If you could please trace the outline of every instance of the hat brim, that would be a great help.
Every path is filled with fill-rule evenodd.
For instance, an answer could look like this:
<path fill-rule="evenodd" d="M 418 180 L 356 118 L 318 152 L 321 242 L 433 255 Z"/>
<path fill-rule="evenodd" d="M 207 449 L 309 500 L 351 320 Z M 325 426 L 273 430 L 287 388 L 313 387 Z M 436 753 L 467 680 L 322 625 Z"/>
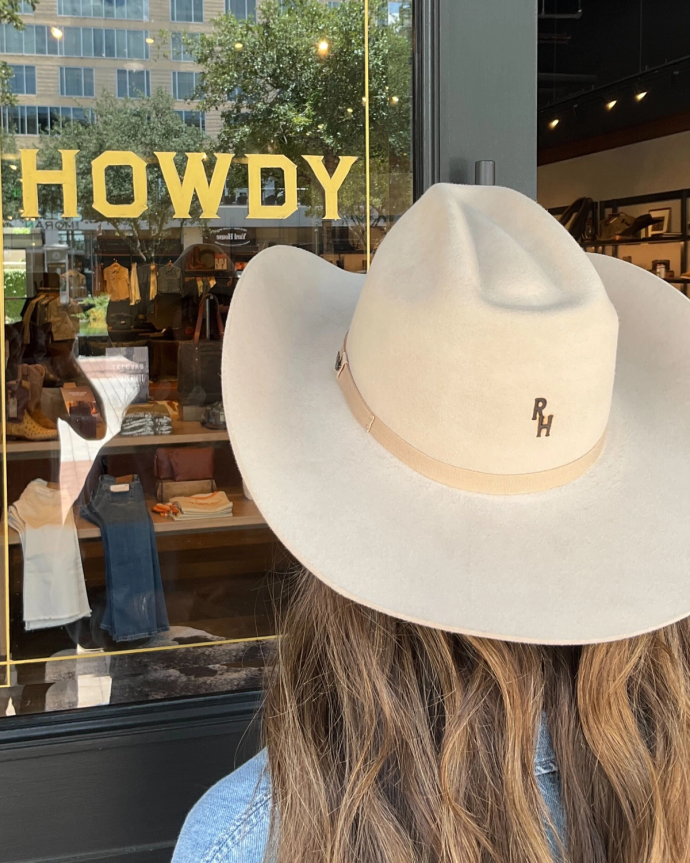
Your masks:
<path fill-rule="evenodd" d="M 612 410 L 603 454 L 584 476 L 558 489 L 525 495 L 501 496 L 467 492 L 436 483 L 407 467 L 371 438 L 352 416 L 336 380 L 334 362 L 352 318 L 365 277 L 344 272 L 306 251 L 276 246 L 257 256 L 244 271 L 231 305 L 223 352 L 223 392 L 229 435 L 241 473 L 261 513 L 278 538 L 315 575 L 343 596 L 385 613 L 423 625 L 479 636 L 532 643 L 577 644 L 615 640 L 653 630 L 690 615 L 690 424 L 690 302 L 673 287 L 636 266 L 603 255 L 590 256 L 620 317 L 619 348 Z"/>

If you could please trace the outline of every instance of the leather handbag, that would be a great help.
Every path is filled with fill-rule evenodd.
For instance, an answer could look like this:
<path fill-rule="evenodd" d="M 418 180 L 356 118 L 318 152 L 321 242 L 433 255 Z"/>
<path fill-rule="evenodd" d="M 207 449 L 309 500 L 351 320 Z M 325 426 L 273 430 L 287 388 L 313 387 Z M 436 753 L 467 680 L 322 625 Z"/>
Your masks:
<path fill-rule="evenodd" d="M 204 406 L 222 400 L 221 381 L 221 368 L 222 340 L 224 329 L 217 297 L 211 293 L 205 293 L 200 299 L 194 336 L 191 341 L 180 343 L 178 349 L 178 400 L 181 405 Z M 212 304 L 215 306 L 217 329 L 220 337 L 219 341 L 201 339 L 201 332 L 205 309 Z"/>
<path fill-rule="evenodd" d="M 171 498 L 180 496 L 185 497 L 200 494 L 209 494 L 215 492 L 217 489 L 215 481 L 211 479 L 209 480 L 201 480 L 180 482 L 163 480 L 158 481 L 156 491 L 158 501 L 163 502 L 168 502 Z"/>
<path fill-rule="evenodd" d="M 203 480 L 212 480 L 214 472 L 214 449 L 210 447 L 183 447 L 179 448 L 161 447 L 156 450 L 154 466 L 156 478 L 163 481 L 185 482 Z"/>

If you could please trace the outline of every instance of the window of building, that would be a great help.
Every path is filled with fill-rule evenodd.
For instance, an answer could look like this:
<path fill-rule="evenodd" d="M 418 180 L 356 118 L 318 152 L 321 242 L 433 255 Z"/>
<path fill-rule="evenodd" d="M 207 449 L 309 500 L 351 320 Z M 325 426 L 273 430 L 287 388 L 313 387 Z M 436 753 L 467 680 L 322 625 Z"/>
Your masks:
<path fill-rule="evenodd" d="M 26 0 L 20 0 L 19 9 L 18 8 L 19 13 L 24 15 L 29 14 L 33 14 L 34 10 L 30 3 L 26 2 Z"/>
<path fill-rule="evenodd" d="M 202 23 L 204 19 L 203 6 L 203 0 L 171 0 L 170 11 L 170 17 L 171 21 Z"/>
<path fill-rule="evenodd" d="M 86 125 L 94 122 L 94 112 L 90 109 L 76 108 L 61 106 L 47 106 L 19 105 L 17 106 L 5 106 L 0 109 L 0 126 L 3 131 L 19 135 L 37 135 L 41 132 L 57 131 L 64 122 L 78 122 Z"/>
<path fill-rule="evenodd" d="M 195 111 L 178 110 L 176 112 L 180 117 L 185 125 L 200 128 L 203 132 L 205 129 L 205 112 Z"/>
<path fill-rule="evenodd" d="M 193 98 L 195 91 L 201 80 L 201 73 L 196 72 L 176 71 L 172 71 L 172 89 L 173 97 L 177 100 L 188 100 Z"/>
<path fill-rule="evenodd" d="M 46 25 L 27 25 L 24 31 L 19 31 L 7 23 L 0 26 L 0 53 L 32 55 L 52 55 L 70 57 L 105 57 L 121 59 L 149 59 L 149 45 L 145 42 L 149 31 L 141 30 L 65 27 L 61 39 L 56 39 Z"/>
<path fill-rule="evenodd" d="M 11 92 L 17 94 L 36 95 L 36 67 L 32 65 L 17 65 L 11 64 L 10 69 L 12 72 L 12 76 L 9 80 L 9 88 Z"/>
<path fill-rule="evenodd" d="M 94 68 L 70 67 L 60 67 L 59 73 L 60 89 L 61 96 L 86 97 L 92 97 L 95 95 L 94 90 Z"/>
<path fill-rule="evenodd" d="M 149 20 L 149 0 L 58 0 L 58 15 L 64 16 L 79 17 L 109 18 L 127 20 Z"/>
<path fill-rule="evenodd" d="M 185 43 L 185 39 L 197 42 L 200 34 L 186 34 L 175 32 L 171 34 L 171 60 L 178 62 L 194 62 L 195 58 L 190 51 L 190 47 Z"/>
<path fill-rule="evenodd" d="M 122 98 L 126 97 L 133 98 L 150 97 L 150 74 L 148 70 L 139 70 L 117 69 L 117 97 Z"/>
<path fill-rule="evenodd" d="M 226 12 L 234 15 L 238 20 L 256 19 L 256 0 L 226 0 Z"/>

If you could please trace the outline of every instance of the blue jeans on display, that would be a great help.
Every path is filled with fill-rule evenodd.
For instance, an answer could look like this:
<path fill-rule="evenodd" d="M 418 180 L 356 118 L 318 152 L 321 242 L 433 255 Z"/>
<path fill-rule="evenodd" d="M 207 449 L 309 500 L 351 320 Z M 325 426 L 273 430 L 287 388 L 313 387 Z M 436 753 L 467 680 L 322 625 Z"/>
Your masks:
<path fill-rule="evenodd" d="M 131 641 L 152 636 L 169 628 L 153 524 L 147 509 L 142 486 L 137 476 L 126 484 L 118 485 L 114 477 L 103 474 L 88 504 L 81 509 L 82 516 L 100 528 L 104 551 L 107 601 L 105 613 L 101 625 L 115 641 Z M 113 487 L 126 489 L 112 491 Z"/>

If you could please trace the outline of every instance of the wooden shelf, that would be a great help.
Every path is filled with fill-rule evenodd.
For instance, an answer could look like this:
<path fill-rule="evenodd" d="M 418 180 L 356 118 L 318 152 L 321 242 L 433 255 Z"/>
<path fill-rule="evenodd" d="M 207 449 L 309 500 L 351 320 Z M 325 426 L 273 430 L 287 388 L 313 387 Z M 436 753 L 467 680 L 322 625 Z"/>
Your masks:
<path fill-rule="evenodd" d="M 128 436 L 117 435 L 113 438 L 103 447 L 103 451 L 130 450 L 147 446 L 157 446 L 176 445 L 191 443 L 207 443 L 224 442 L 228 440 L 227 430 L 209 430 L 197 422 L 172 421 L 172 434 L 164 435 Z M 35 458 L 54 453 L 59 453 L 60 445 L 58 440 L 50 441 L 17 441 L 7 440 L 7 459 L 26 457 Z"/>
<path fill-rule="evenodd" d="M 206 518 L 180 522 L 163 517 L 150 511 L 157 501 L 147 495 L 146 504 L 154 525 L 154 529 L 157 534 L 175 535 L 189 533 L 196 534 L 244 528 L 267 527 L 266 523 L 255 504 L 244 497 L 242 493 L 226 491 L 233 504 L 233 515 L 216 518 Z M 78 538 L 83 540 L 100 538 L 100 528 L 81 517 L 75 506 L 75 520 Z M 11 528 L 7 531 L 9 535 L 9 545 L 20 545 L 20 538 L 17 532 Z"/>
<path fill-rule="evenodd" d="M 582 242 L 584 247 L 595 247 L 618 246 L 646 244 L 655 245 L 660 245 L 670 243 L 681 243 L 687 241 L 688 237 L 681 235 L 670 235 L 657 238 L 629 238 L 617 240 L 604 240 L 602 239 Z"/>

